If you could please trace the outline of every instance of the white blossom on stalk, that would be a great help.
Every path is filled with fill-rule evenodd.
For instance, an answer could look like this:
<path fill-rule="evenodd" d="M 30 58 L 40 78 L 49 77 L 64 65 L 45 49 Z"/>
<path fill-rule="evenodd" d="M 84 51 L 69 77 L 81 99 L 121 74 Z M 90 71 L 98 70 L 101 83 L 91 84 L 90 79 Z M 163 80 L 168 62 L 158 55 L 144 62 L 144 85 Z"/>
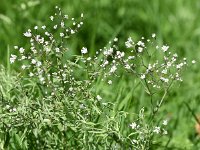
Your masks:
<path fill-rule="evenodd" d="M 159 134 L 160 132 L 160 127 L 155 127 L 153 131 L 155 133 Z"/>
<path fill-rule="evenodd" d="M 110 48 L 106 50 L 102 53 L 106 56 L 108 56 L 112 54 L 113 52 L 113 48 Z"/>
<path fill-rule="evenodd" d="M 194 60 L 192 60 L 192 63 L 195 64 L 197 62 Z"/>
<path fill-rule="evenodd" d="M 31 62 L 32 64 L 36 64 L 38 62 L 34 59 L 32 59 Z"/>
<path fill-rule="evenodd" d="M 30 28 L 28 31 L 24 33 L 24 36 L 27 37 L 31 37 L 32 36 Z"/>
<path fill-rule="evenodd" d="M 86 54 L 88 51 L 86 47 L 83 47 L 81 50 L 81 52 L 82 54 Z"/>
<path fill-rule="evenodd" d="M 14 63 L 17 58 L 17 56 L 12 54 L 11 53 L 10 62 L 10 63 Z"/>
<path fill-rule="evenodd" d="M 169 79 L 162 77 L 160 77 L 160 80 L 165 81 L 163 82 L 168 83 L 169 81 Z"/>
<path fill-rule="evenodd" d="M 76 32 L 73 30 L 71 30 L 71 34 L 74 34 Z"/>
<path fill-rule="evenodd" d="M 169 49 L 169 46 L 164 45 L 161 47 L 164 53 L 165 52 Z"/>
<path fill-rule="evenodd" d="M 30 77 L 33 77 L 34 75 L 31 71 L 29 74 Z"/>
<path fill-rule="evenodd" d="M 46 29 L 46 26 L 44 25 L 40 28 L 45 29 Z"/>
<path fill-rule="evenodd" d="M 138 47 L 138 51 L 139 53 L 143 52 L 143 48 L 142 47 Z"/>
<path fill-rule="evenodd" d="M 38 28 L 38 26 L 35 26 L 34 29 L 37 30 Z"/>
<path fill-rule="evenodd" d="M 18 49 L 18 46 L 14 46 L 14 49 Z"/>
<path fill-rule="evenodd" d="M 60 37 L 64 37 L 64 33 L 60 33 Z"/>
<path fill-rule="evenodd" d="M 144 42 L 140 41 L 138 41 L 137 44 L 139 46 L 145 47 L 145 46 Z"/>
<path fill-rule="evenodd" d="M 23 64 L 21 68 L 24 70 L 26 68 L 25 64 L 24 66 Z"/>
<path fill-rule="evenodd" d="M 97 100 L 102 100 L 101 96 L 99 95 L 97 95 Z"/>
<path fill-rule="evenodd" d="M 55 50 L 58 54 L 60 51 L 60 50 L 57 46 L 57 48 L 55 48 Z"/>
<path fill-rule="evenodd" d="M 133 129 L 135 129 L 137 126 L 138 125 L 134 122 L 130 124 L 130 127 Z"/>
<path fill-rule="evenodd" d="M 165 126 L 168 124 L 168 120 L 164 120 L 163 122 L 163 126 L 164 124 Z"/>
<path fill-rule="evenodd" d="M 117 42 L 118 40 L 119 39 L 115 37 L 114 40 L 114 42 Z"/>
<path fill-rule="evenodd" d="M 115 65 L 111 67 L 110 72 L 110 73 L 114 73 L 117 69 L 117 67 Z"/>
<path fill-rule="evenodd" d="M 143 73 L 140 77 L 141 79 L 145 79 L 146 77 L 145 73 L 144 75 Z"/>
<path fill-rule="evenodd" d="M 64 22 L 62 20 L 61 24 L 61 27 L 64 28 Z"/>
<path fill-rule="evenodd" d="M 128 41 L 125 42 L 125 46 L 128 48 L 131 48 L 133 46 L 134 42 L 133 43 L 131 36 L 130 38 L 129 36 Z"/>
<path fill-rule="evenodd" d="M 155 38 L 156 36 L 156 34 L 154 32 L 152 35 L 152 38 Z"/>
<path fill-rule="evenodd" d="M 112 84 L 112 81 L 110 80 L 109 79 L 108 84 Z"/>
<path fill-rule="evenodd" d="M 19 50 L 20 53 L 22 53 L 26 50 L 25 49 L 21 47 Z"/>
<path fill-rule="evenodd" d="M 39 67 L 43 64 L 39 61 L 37 63 L 38 68 Z"/>
<path fill-rule="evenodd" d="M 57 25 L 53 25 L 55 26 L 52 28 L 57 29 Z"/>
<path fill-rule="evenodd" d="M 54 17 L 52 16 L 50 16 L 50 20 L 53 21 L 54 19 Z"/>

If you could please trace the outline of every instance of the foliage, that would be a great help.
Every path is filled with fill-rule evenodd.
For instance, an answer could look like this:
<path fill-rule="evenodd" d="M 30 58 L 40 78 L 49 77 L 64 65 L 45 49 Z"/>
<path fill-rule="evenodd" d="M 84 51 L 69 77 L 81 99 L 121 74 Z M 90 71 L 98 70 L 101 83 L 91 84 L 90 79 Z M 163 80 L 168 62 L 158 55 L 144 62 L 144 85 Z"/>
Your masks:
<path fill-rule="evenodd" d="M 24 47 L 14 47 L 18 50 L 11 55 L 11 62 L 19 61 L 12 66 L 16 68 L 20 74 L 10 73 L 9 66 L 7 62 L 7 70 L 2 67 L 1 76 L 1 120 L 5 123 L 1 125 L 1 147 L 7 147 L 15 149 L 29 149 L 31 144 L 32 149 L 64 149 L 73 147 L 76 149 L 94 149 L 98 145 L 100 149 L 118 149 L 123 148 L 148 149 L 177 147 L 190 149 L 194 147 L 198 147 L 198 137 L 193 134 L 195 133 L 192 121 L 189 125 L 181 122 L 189 122 L 186 120 L 191 120 L 190 111 L 199 111 L 196 107 L 198 96 L 198 77 L 189 73 L 184 75 L 185 79 L 180 88 L 177 84 L 169 94 L 168 91 L 171 87 L 171 83 L 177 80 L 182 81 L 181 75 L 182 67 L 187 65 L 186 59 L 179 61 L 171 61 L 177 59 L 177 54 L 168 53 L 168 45 L 162 45 L 162 33 L 165 37 L 171 30 L 167 26 L 165 21 L 162 31 L 158 31 L 158 43 L 155 44 L 154 34 L 148 43 L 148 39 L 143 38 L 137 41 L 131 38 L 137 39 L 142 34 L 148 35 L 152 32 L 153 25 L 153 19 L 145 19 L 145 12 L 140 11 L 137 22 L 133 28 L 136 28 L 138 35 L 131 36 L 124 45 L 124 34 L 134 34 L 126 32 L 131 28 L 127 28 L 129 23 L 124 17 L 120 17 L 124 22 L 118 28 L 114 25 L 114 31 L 109 26 L 109 24 L 119 24 L 120 18 L 115 23 L 107 21 L 106 32 L 100 32 L 88 25 L 90 21 L 89 17 L 84 22 L 83 29 L 76 35 L 74 35 L 78 27 L 82 21 L 81 16 L 79 24 L 77 20 L 73 26 L 73 20 L 62 29 L 60 22 L 62 18 L 53 19 L 54 23 L 60 27 L 56 30 L 54 25 L 46 31 L 46 26 L 39 21 L 38 29 L 28 30 L 23 34 L 31 39 L 32 36 L 38 40 L 30 41 L 31 46 L 35 45 L 35 49 L 29 50 L 29 42 L 21 43 Z M 179 48 L 178 54 L 184 50 L 183 55 L 191 58 L 191 54 L 185 49 L 195 46 L 182 38 L 182 42 L 186 44 L 174 43 L 173 38 L 183 33 L 173 32 L 166 41 Z M 131 2 L 128 1 L 123 3 L 122 8 L 117 10 L 119 14 L 126 14 L 127 18 L 131 17 L 132 13 L 128 8 L 125 12 L 123 9 L 128 7 Z M 27 13 L 31 13 L 31 5 L 25 2 L 25 7 L 16 8 Z M 83 41 L 90 38 L 87 37 L 88 33 L 92 33 L 94 39 L 81 49 Z M 196 110 L 188 109 L 183 105 L 183 101 L 192 99 L 191 104 Z M 177 0 L 176 5 L 171 6 L 172 2 L 164 2 L 171 8 L 181 6 L 181 2 Z M 96 53 L 96 48 L 101 46 L 108 40 L 112 41 Z M 152 3 L 148 2 L 148 7 L 147 12 L 151 12 L 151 7 L 157 7 L 156 3 Z M 167 14 L 167 10 L 158 5 L 162 12 L 162 15 Z M 144 31 L 140 31 L 139 26 L 150 27 Z M 97 45 L 97 36 L 101 36 L 101 42 Z M 100 10 L 99 5 L 105 5 L 102 0 L 96 7 Z M 173 62 L 172 68 L 166 68 L 170 62 Z M 103 21 L 99 20 L 99 26 L 103 28 Z M 21 31 L 28 27 L 21 24 Z M 172 78 L 168 78 L 168 72 L 174 75 Z M 110 9 L 118 8 L 119 2 Z M 193 35 L 184 33 L 184 38 Z M 169 120 L 169 124 L 166 132 L 165 125 Z M 29 20 L 29 14 L 25 15 L 25 20 Z M 97 54 L 93 57 L 89 55 L 95 53 Z M 182 140 L 186 144 L 179 144 Z M 192 31 L 195 26 L 189 27 Z M 141 3 L 134 1 L 135 5 Z M 52 24 L 50 19 L 47 24 Z M 113 51 L 111 55 L 107 55 L 111 51 Z M 156 77 L 152 81 L 151 76 Z M 163 101 L 165 97 L 169 101 Z M 82 54 L 80 55 L 73 55 L 76 53 Z M 191 92 L 184 92 L 190 89 Z M 160 136 L 167 132 L 167 135 Z M 190 21 L 193 17 L 188 17 Z M 38 49 L 42 50 L 34 53 Z M 175 73 L 180 73 L 177 77 Z M 127 31 L 123 32 L 126 27 Z M 155 64 L 158 59 L 159 63 Z M 23 41 L 27 41 L 24 37 Z M 143 46 L 147 41 L 147 45 Z M 152 67 L 154 63 L 156 67 Z M 180 134 L 184 136 L 177 136 Z"/>

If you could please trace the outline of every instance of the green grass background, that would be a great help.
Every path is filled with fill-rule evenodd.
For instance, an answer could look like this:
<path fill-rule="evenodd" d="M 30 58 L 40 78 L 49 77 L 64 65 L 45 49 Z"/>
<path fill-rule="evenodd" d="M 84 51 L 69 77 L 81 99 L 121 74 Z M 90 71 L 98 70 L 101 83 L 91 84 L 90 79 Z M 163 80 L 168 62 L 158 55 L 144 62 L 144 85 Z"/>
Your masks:
<path fill-rule="evenodd" d="M 196 65 L 189 67 L 184 74 L 184 83 L 174 86 L 167 98 L 163 106 L 159 115 L 163 117 L 170 117 L 169 128 L 169 135 L 172 137 L 171 140 L 165 139 L 168 144 L 168 148 L 175 149 L 200 149 L 200 140 L 195 131 L 195 120 L 183 102 L 188 103 L 195 114 L 200 115 L 200 73 L 199 68 L 200 46 L 200 1 L 196 0 L 50 0 L 0 0 L 0 63 L 9 69 L 8 59 L 10 51 L 13 53 L 13 45 L 27 46 L 27 42 L 22 35 L 23 32 L 35 25 L 42 25 L 47 23 L 50 15 L 54 13 L 54 6 L 59 5 L 65 13 L 77 18 L 82 13 L 84 13 L 84 25 L 80 32 L 69 42 L 71 48 L 78 53 L 82 46 L 87 46 L 92 55 L 97 50 L 107 45 L 110 40 L 117 36 L 121 42 L 124 42 L 128 36 L 132 36 L 136 40 L 143 36 L 148 38 L 153 33 L 157 33 L 157 39 L 160 44 L 167 43 L 170 47 L 172 51 L 177 53 L 182 57 L 186 57 L 190 60 L 196 59 Z M 116 93 L 112 91 L 114 89 L 103 88 L 99 84 L 99 89 L 105 96 L 109 97 L 118 104 L 119 109 L 125 109 L 131 111 L 136 111 L 143 106 L 148 107 L 149 103 L 145 96 L 145 92 L 140 89 L 136 90 L 136 94 L 133 96 L 131 77 L 126 78 L 122 76 L 114 82 L 118 82 L 115 89 Z M 16 71 L 18 66 L 12 66 Z"/>

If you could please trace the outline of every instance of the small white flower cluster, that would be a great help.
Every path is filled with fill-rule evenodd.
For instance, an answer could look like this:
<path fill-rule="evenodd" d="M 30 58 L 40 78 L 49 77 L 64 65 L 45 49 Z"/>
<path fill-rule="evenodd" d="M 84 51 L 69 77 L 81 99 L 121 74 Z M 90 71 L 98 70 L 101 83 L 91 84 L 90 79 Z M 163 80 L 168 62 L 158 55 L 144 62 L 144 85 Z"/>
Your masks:
<path fill-rule="evenodd" d="M 168 124 L 168 120 L 163 120 L 163 122 L 161 126 L 155 126 L 151 127 L 148 125 L 147 124 L 145 125 L 143 121 L 139 119 L 141 121 L 136 121 L 139 123 L 133 122 L 129 125 L 132 131 L 131 132 L 130 136 L 132 139 L 131 141 L 135 148 L 140 148 L 141 144 L 147 142 L 152 135 L 150 134 L 161 135 L 167 135 L 168 133 L 166 129 L 165 129 Z"/>
<path fill-rule="evenodd" d="M 68 48 L 64 47 L 64 37 L 68 37 L 77 32 L 79 28 L 83 25 L 82 18 L 83 20 L 83 14 L 81 14 L 80 21 L 77 21 L 73 18 L 69 19 L 68 15 L 63 15 L 61 9 L 58 7 L 56 7 L 57 13 L 49 17 L 52 23 L 49 26 L 43 25 L 41 27 L 35 26 L 34 30 L 28 29 L 23 35 L 29 39 L 30 44 L 30 48 L 26 49 L 22 47 L 14 46 L 14 49 L 18 51 L 19 55 L 11 54 L 10 63 L 14 63 L 16 61 L 22 62 L 21 66 L 22 70 L 27 70 L 30 77 L 38 80 L 42 84 L 48 87 L 55 87 L 60 84 L 70 83 L 75 82 L 72 75 L 74 70 L 70 67 L 74 64 L 67 65 L 62 63 L 62 59 L 63 55 L 67 52 Z M 82 54 L 86 54 L 88 49 L 84 47 L 81 51 Z M 52 90 L 57 90 L 56 87 Z M 70 87 L 68 90 L 70 91 Z"/>
<path fill-rule="evenodd" d="M 169 46 L 165 45 L 160 46 L 154 46 L 155 42 L 148 38 L 146 43 L 143 36 L 140 41 L 134 42 L 130 36 L 125 43 L 125 47 L 128 49 L 127 52 L 119 49 L 116 42 L 118 42 L 118 38 L 114 38 L 113 42 L 109 42 L 110 45 L 96 52 L 96 56 L 92 59 L 97 65 L 100 57 L 101 59 L 99 65 L 103 71 L 104 76 L 109 84 L 111 83 L 111 78 L 108 76 L 117 75 L 117 70 L 124 68 L 127 72 L 132 72 L 143 81 L 151 87 L 154 88 L 159 89 L 168 87 L 174 80 L 178 81 L 182 81 L 181 74 L 182 70 L 187 64 L 187 58 L 181 59 L 183 60 L 178 59 L 178 55 L 173 53 L 169 51 Z M 83 54 L 87 53 L 87 49 L 83 47 L 81 51 Z M 156 38 L 155 32 L 152 36 L 153 40 Z M 194 59 L 191 63 L 195 63 Z"/>
<path fill-rule="evenodd" d="M 127 43 L 134 43 L 130 37 L 129 37 L 127 42 L 125 42 L 126 47 L 133 50 L 131 52 L 135 53 L 135 57 L 136 57 L 135 61 L 133 62 L 135 66 L 136 72 L 141 79 L 144 80 L 153 87 L 157 88 L 161 88 L 162 82 L 165 86 L 165 84 L 169 85 L 174 80 L 182 81 L 181 77 L 180 79 L 180 74 L 181 70 L 187 63 L 185 59 L 181 62 L 177 60 L 178 55 L 177 54 L 173 54 L 170 52 L 167 53 L 169 46 L 165 45 L 161 46 L 161 51 L 159 51 L 159 46 L 154 47 L 156 51 L 152 53 L 148 48 L 143 41 L 145 41 L 143 37 L 140 41 L 136 42 L 138 44 L 128 44 L 127 46 Z M 158 55 L 154 53 L 164 53 L 160 56 L 164 55 L 162 61 L 159 57 L 161 56 L 155 57 Z M 154 43 L 149 39 L 146 41 L 149 43 Z M 154 34 L 152 34 L 152 37 L 154 38 L 157 36 Z M 148 58 L 153 58 L 155 59 L 150 59 L 147 62 Z M 151 62 L 151 60 L 153 61 L 155 62 Z"/>

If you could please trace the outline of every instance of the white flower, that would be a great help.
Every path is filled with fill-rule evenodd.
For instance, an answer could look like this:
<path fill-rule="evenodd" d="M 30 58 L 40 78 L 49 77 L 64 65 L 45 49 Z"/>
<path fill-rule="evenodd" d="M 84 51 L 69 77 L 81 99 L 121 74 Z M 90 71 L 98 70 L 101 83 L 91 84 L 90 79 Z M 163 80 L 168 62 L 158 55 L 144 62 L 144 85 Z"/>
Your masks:
<path fill-rule="evenodd" d="M 114 73 L 117 69 L 117 67 L 115 65 L 111 67 L 110 72 L 110 73 Z"/>
<path fill-rule="evenodd" d="M 118 38 L 114 38 L 114 42 L 117 42 L 118 40 Z"/>
<path fill-rule="evenodd" d="M 176 53 L 172 55 L 175 57 L 178 57 L 178 54 Z"/>
<path fill-rule="evenodd" d="M 67 19 L 68 19 L 68 15 L 64 15 L 64 18 Z"/>
<path fill-rule="evenodd" d="M 167 74 L 167 69 L 164 69 L 164 71 L 163 69 L 161 73 L 166 74 Z"/>
<path fill-rule="evenodd" d="M 31 37 L 32 35 L 30 30 L 29 30 L 23 34 L 25 35 L 23 36 L 27 37 Z"/>
<path fill-rule="evenodd" d="M 38 26 L 35 26 L 34 29 L 37 30 L 38 28 Z"/>
<path fill-rule="evenodd" d="M 11 53 L 10 62 L 10 63 L 14 63 L 17 58 L 17 56 L 12 54 Z"/>
<path fill-rule="evenodd" d="M 26 68 L 25 64 L 24 66 L 23 64 L 21 68 L 24 70 Z"/>
<path fill-rule="evenodd" d="M 179 69 L 185 64 L 181 63 L 177 65 L 176 68 Z"/>
<path fill-rule="evenodd" d="M 49 32 L 45 32 L 45 35 L 50 36 Z"/>
<path fill-rule="evenodd" d="M 163 126 L 164 124 L 165 126 L 168 124 L 168 120 L 164 120 L 163 122 Z"/>
<path fill-rule="evenodd" d="M 43 64 L 39 61 L 37 63 L 38 68 L 39 67 Z"/>
<path fill-rule="evenodd" d="M 160 47 L 157 45 L 156 48 L 157 49 Z"/>
<path fill-rule="evenodd" d="M 165 129 L 163 132 L 164 135 L 167 135 L 168 133 Z"/>
<path fill-rule="evenodd" d="M 125 67 L 126 69 L 130 69 L 131 68 L 129 64 L 126 64 Z"/>
<path fill-rule="evenodd" d="M 86 54 L 88 52 L 86 47 L 83 47 L 81 50 L 82 55 L 83 54 Z"/>
<path fill-rule="evenodd" d="M 17 112 L 15 111 L 18 109 L 14 108 L 12 110 L 13 112 Z"/>
<path fill-rule="evenodd" d="M 36 60 L 34 59 L 32 59 L 31 62 L 32 64 L 36 64 Z"/>
<path fill-rule="evenodd" d="M 133 129 L 135 129 L 137 126 L 138 125 L 134 122 L 130 124 L 130 127 Z"/>
<path fill-rule="evenodd" d="M 26 59 L 26 56 L 22 56 L 21 59 L 22 60 Z"/>
<path fill-rule="evenodd" d="M 155 133 L 159 134 L 160 132 L 160 127 L 155 127 L 153 131 Z"/>
<path fill-rule="evenodd" d="M 60 37 L 64 37 L 64 33 L 60 33 Z"/>
<path fill-rule="evenodd" d="M 18 46 L 14 46 L 14 49 L 18 49 Z"/>
<path fill-rule="evenodd" d="M 30 77 L 33 77 L 34 75 L 31 71 L 29 74 Z"/>
<path fill-rule="evenodd" d="M 72 92 L 73 90 L 72 86 L 71 88 L 70 86 L 69 91 Z"/>
<path fill-rule="evenodd" d="M 195 64 L 197 62 L 194 60 L 192 60 L 192 63 Z"/>
<path fill-rule="evenodd" d="M 164 45 L 161 47 L 164 53 L 165 52 L 168 50 L 169 46 Z"/>
<path fill-rule="evenodd" d="M 54 17 L 52 16 L 50 16 L 50 20 L 53 21 L 54 19 Z"/>
<path fill-rule="evenodd" d="M 99 95 L 97 95 L 96 99 L 97 97 L 97 100 L 102 100 L 101 96 Z"/>
<path fill-rule="evenodd" d="M 74 34 L 76 32 L 73 30 L 71 30 L 71 34 Z"/>
<path fill-rule="evenodd" d="M 106 50 L 102 53 L 106 56 L 108 56 L 112 54 L 113 52 L 113 48 L 110 48 Z"/>
<path fill-rule="evenodd" d="M 154 32 L 152 35 L 152 38 L 155 38 L 156 36 L 156 34 Z"/>
<path fill-rule="evenodd" d="M 134 42 L 133 43 L 131 36 L 130 38 L 129 36 L 128 41 L 125 42 L 125 46 L 128 48 L 131 48 L 133 46 Z"/>
<path fill-rule="evenodd" d="M 83 18 L 83 13 L 81 13 L 81 18 Z"/>
<path fill-rule="evenodd" d="M 52 28 L 57 29 L 57 25 L 53 25 L 55 26 Z"/>
<path fill-rule="evenodd" d="M 118 59 L 119 59 L 125 56 L 125 53 L 123 52 L 117 51 L 116 54 Z"/>
<path fill-rule="evenodd" d="M 145 74 L 143 74 L 139 77 L 142 79 L 145 79 L 146 75 L 145 77 Z"/>
<path fill-rule="evenodd" d="M 20 53 L 22 53 L 26 50 L 25 49 L 21 47 L 19 50 Z"/>
<path fill-rule="evenodd" d="M 142 47 L 138 47 L 138 52 L 141 52 L 139 53 L 143 52 L 143 48 Z"/>
<path fill-rule="evenodd" d="M 108 84 L 112 84 L 112 81 L 110 80 L 109 79 Z"/>
<path fill-rule="evenodd" d="M 168 83 L 169 81 L 169 79 L 162 77 L 160 77 L 160 80 L 165 81 L 163 82 Z"/>
<path fill-rule="evenodd" d="M 137 44 L 139 46 L 145 47 L 145 46 L 144 42 L 140 41 L 138 41 Z"/>
<path fill-rule="evenodd" d="M 57 48 L 55 48 L 55 50 L 58 54 L 60 51 L 60 50 L 57 46 Z"/>
<path fill-rule="evenodd" d="M 44 25 L 40 28 L 45 29 L 46 29 L 46 26 Z"/>
<path fill-rule="evenodd" d="M 134 56 L 128 56 L 129 61 L 130 59 L 134 59 L 136 57 Z"/>
<path fill-rule="evenodd" d="M 51 50 L 51 48 L 47 46 L 46 46 L 43 48 L 47 51 L 45 52 L 50 52 Z"/>
<path fill-rule="evenodd" d="M 41 82 L 45 80 L 44 77 L 40 77 L 40 80 Z"/>
<path fill-rule="evenodd" d="M 64 28 L 64 23 L 65 22 L 61 21 L 61 27 Z"/>

